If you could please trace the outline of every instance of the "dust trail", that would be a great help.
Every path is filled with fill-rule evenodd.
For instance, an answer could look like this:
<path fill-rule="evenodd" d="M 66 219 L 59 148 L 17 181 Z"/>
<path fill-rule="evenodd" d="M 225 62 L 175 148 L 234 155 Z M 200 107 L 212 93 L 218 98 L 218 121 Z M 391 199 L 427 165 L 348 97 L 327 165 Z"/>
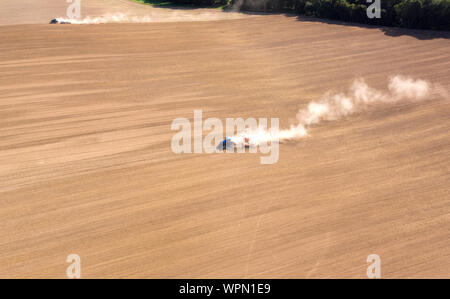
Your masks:
<path fill-rule="evenodd" d="M 369 105 L 377 103 L 393 103 L 401 101 L 419 101 L 427 99 L 434 92 L 440 93 L 435 86 L 426 81 L 418 79 L 417 80 L 399 75 L 391 78 L 388 87 L 388 92 L 383 92 L 370 87 L 366 83 L 363 79 L 357 79 L 353 83 L 346 94 L 342 93 L 332 94 L 327 92 L 320 100 L 311 102 L 303 109 L 299 110 L 296 116 L 297 122 L 288 129 L 280 130 L 276 135 L 263 128 L 250 129 L 233 137 L 232 140 L 237 144 L 242 144 L 246 136 L 252 145 L 256 145 L 277 139 L 281 142 L 289 140 L 294 140 L 307 137 L 309 128 L 324 121 L 331 121 L 338 120 L 346 116 L 365 110 Z"/>
<path fill-rule="evenodd" d="M 107 14 L 102 16 L 92 17 L 87 17 L 83 19 L 73 19 L 60 17 L 55 19 L 61 24 L 95 24 L 118 23 L 140 23 L 163 22 L 197 21 L 208 21 L 226 19 L 234 19 L 243 17 L 242 13 L 232 12 L 224 12 L 220 11 L 214 12 L 204 12 L 194 13 L 179 11 L 174 11 L 162 14 L 160 13 L 153 13 L 142 16 L 131 16 L 123 13 L 111 14 Z"/>
<path fill-rule="evenodd" d="M 149 16 L 145 16 L 141 17 L 135 16 L 131 17 L 124 14 L 110 14 L 112 15 L 107 15 L 96 17 L 87 17 L 83 19 L 55 18 L 59 23 L 82 24 L 94 24 L 115 23 L 141 23 L 152 22 L 152 18 Z"/>

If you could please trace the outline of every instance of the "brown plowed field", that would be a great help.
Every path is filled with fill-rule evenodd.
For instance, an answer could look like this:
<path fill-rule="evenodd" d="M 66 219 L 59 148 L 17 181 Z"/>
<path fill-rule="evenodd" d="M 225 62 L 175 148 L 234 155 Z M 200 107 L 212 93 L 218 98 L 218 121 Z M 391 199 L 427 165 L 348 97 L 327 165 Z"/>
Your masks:
<path fill-rule="evenodd" d="M 203 22 L 183 22 L 211 12 L 207 10 L 183 10 L 183 15 L 194 16 L 167 23 L 78 25 L 45 25 L 50 18 L 64 15 L 66 2 L 1 0 L 0 11 L 0 81 L 0 277 L 66 277 L 66 256 L 74 252 L 82 258 L 82 277 L 209 278 L 245 278 L 366 277 L 367 255 L 375 253 L 381 257 L 382 277 L 450 277 L 450 102 L 450 41 L 450 34 L 334 24 L 311 19 L 280 15 L 243 16 Z M 255 154 L 174 154 L 171 150 L 171 121 L 178 117 L 192 118 L 194 109 L 203 109 L 203 117 L 278 117 L 283 128 L 294 120 L 297 110 L 326 92 L 344 92 L 355 77 L 363 77 L 370 86 L 385 90 L 389 77 L 398 74 L 424 79 L 442 87 L 426 101 L 382 105 L 334 122 L 326 122 L 310 129 L 310 137 L 297 142 L 281 144 L 279 163 L 263 166 Z M 131 9 L 141 14 L 171 14 L 171 10 L 146 7 L 131 3 L 110 0 L 110 10 Z M 98 1 L 85 1 L 83 13 L 103 14 Z M 214 9 L 214 19 L 222 19 L 222 13 Z"/>

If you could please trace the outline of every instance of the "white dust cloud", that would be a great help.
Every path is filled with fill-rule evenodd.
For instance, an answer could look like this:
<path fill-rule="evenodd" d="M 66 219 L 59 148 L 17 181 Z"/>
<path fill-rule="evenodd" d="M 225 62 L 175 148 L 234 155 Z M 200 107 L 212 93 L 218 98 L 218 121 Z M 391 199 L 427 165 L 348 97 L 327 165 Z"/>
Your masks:
<path fill-rule="evenodd" d="M 152 18 L 150 16 L 146 16 L 140 17 L 136 16 L 130 17 L 124 14 L 114 14 L 112 15 L 108 15 L 96 17 L 87 17 L 83 19 L 55 18 L 59 23 L 82 24 L 95 24 L 116 23 L 143 23 L 152 22 Z"/>
<path fill-rule="evenodd" d="M 122 13 L 110 14 L 94 17 L 88 17 L 81 19 L 73 19 L 60 17 L 55 19 L 59 22 L 57 23 L 82 24 L 95 24 L 118 23 L 140 23 L 163 22 L 197 21 L 208 21 L 226 19 L 234 19 L 243 17 L 242 14 L 235 12 L 224 12 L 220 11 L 208 12 L 194 12 L 174 11 L 164 13 L 154 13 L 142 16 L 132 16 Z"/>
<path fill-rule="evenodd" d="M 238 144 L 243 144 L 245 136 L 248 138 L 250 145 L 256 145 L 278 139 L 280 142 L 307 137 L 309 128 L 324 121 L 334 121 L 350 115 L 364 110 L 370 105 L 378 103 L 383 103 L 387 104 L 402 101 L 419 101 L 427 99 L 432 93 L 436 91 L 434 86 L 427 81 L 400 76 L 391 77 L 388 87 L 388 92 L 383 92 L 373 88 L 369 87 L 363 79 L 358 79 L 354 81 L 347 93 L 339 93 L 335 94 L 327 93 L 319 100 L 310 102 L 304 109 L 300 109 L 296 116 L 297 122 L 288 129 L 281 130 L 276 134 L 263 128 L 249 129 L 233 137 L 232 141 Z"/>

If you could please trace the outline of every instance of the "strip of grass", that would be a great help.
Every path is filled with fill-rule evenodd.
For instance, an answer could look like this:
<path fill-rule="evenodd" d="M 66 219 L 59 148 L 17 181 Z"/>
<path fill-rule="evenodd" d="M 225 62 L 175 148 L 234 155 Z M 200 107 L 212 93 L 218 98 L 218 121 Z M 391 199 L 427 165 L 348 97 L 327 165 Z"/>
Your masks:
<path fill-rule="evenodd" d="M 182 7 L 203 8 L 225 9 L 229 5 L 211 6 L 200 6 L 192 4 L 179 4 L 172 2 L 169 0 L 131 0 L 133 1 L 141 4 L 150 5 L 158 7 Z"/>
<path fill-rule="evenodd" d="M 165 0 L 134 0 L 132 1 L 137 2 L 143 4 L 155 6 L 174 6 L 176 5 L 172 2 Z"/>

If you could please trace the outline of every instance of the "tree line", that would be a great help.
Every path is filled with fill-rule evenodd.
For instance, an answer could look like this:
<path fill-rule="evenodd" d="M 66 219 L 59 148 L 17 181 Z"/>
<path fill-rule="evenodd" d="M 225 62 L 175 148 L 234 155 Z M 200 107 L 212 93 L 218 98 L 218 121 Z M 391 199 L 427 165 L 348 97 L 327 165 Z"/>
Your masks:
<path fill-rule="evenodd" d="M 373 3 L 367 3 L 366 0 L 171 0 L 174 4 L 187 4 L 199 6 L 222 6 L 231 7 L 245 11 L 266 12 L 287 12 L 322 18 L 367 24 L 393 26 L 422 29 L 450 30 L 450 0 L 380 0 L 381 6 L 381 18 L 374 18 L 370 19 L 367 15 L 367 8 Z"/>

